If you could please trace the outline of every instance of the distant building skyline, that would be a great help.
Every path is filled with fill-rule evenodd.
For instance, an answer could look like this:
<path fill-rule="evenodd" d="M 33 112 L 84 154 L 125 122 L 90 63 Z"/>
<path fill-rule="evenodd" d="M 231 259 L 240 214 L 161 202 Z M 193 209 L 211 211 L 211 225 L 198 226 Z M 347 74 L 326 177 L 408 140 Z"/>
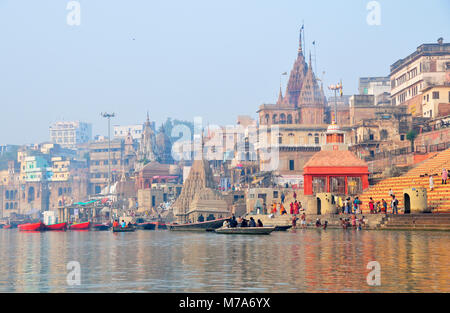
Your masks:
<path fill-rule="evenodd" d="M 4 43 L 0 65 L 2 72 L 0 76 L 0 101 L 3 110 L 2 131 L 0 135 L 0 145 L 13 144 L 20 145 L 46 141 L 48 137 L 48 125 L 63 115 L 70 120 L 81 120 L 93 124 L 93 134 L 107 135 L 107 122 L 100 116 L 100 112 L 109 111 L 118 114 L 110 121 L 114 125 L 131 125 L 140 123 L 143 112 L 149 111 L 151 119 L 159 126 L 167 117 L 191 121 L 198 115 L 210 124 L 233 125 L 238 115 L 257 117 L 256 110 L 262 103 L 276 103 L 280 85 L 285 91 L 288 77 L 281 74 L 291 69 L 298 43 L 298 32 L 304 24 L 304 53 L 307 60 L 311 56 L 314 71 L 323 82 L 325 96 L 333 96 L 325 87 L 343 80 L 344 94 L 357 94 L 358 77 L 387 76 L 390 72 L 390 66 L 425 43 L 433 43 L 442 36 L 447 43 L 450 37 L 449 0 L 439 0 L 428 2 L 399 0 L 395 1 L 379 0 L 381 11 L 380 26 L 374 26 L 367 22 L 367 1 L 352 0 L 344 3 L 329 1 L 286 1 L 282 2 L 240 1 L 215 2 L 204 0 L 192 2 L 181 1 L 163 2 L 143 1 L 111 3 L 105 0 L 81 2 L 81 25 L 68 26 L 66 6 L 54 1 L 3 0 L 0 5 L 0 35 Z"/>

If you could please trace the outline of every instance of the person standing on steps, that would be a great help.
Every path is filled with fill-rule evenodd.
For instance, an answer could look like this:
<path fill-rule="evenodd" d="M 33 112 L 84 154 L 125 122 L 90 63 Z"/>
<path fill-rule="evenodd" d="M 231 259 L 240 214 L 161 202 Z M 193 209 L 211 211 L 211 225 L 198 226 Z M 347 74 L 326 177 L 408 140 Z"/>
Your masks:
<path fill-rule="evenodd" d="M 442 174 L 442 184 L 446 184 L 448 177 L 448 173 L 446 169 L 444 168 L 443 167 Z"/>
<path fill-rule="evenodd" d="M 429 183 L 430 191 L 433 191 L 434 187 L 434 180 L 432 175 L 430 175 L 429 178 Z"/>

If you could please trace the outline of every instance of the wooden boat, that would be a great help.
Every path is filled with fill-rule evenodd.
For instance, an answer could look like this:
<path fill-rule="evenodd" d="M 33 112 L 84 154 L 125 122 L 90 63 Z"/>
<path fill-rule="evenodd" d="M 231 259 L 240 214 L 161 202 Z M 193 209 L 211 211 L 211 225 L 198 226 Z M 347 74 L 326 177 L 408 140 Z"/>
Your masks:
<path fill-rule="evenodd" d="M 172 231 L 214 231 L 214 230 L 219 228 L 223 225 L 224 221 L 229 220 L 229 218 L 223 218 L 221 219 L 213 220 L 202 222 L 183 224 L 178 224 L 174 223 L 170 224 L 167 225 L 168 229 Z"/>
<path fill-rule="evenodd" d="M 142 223 L 137 223 L 136 226 L 137 229 L 146 230 L 155 230 L 156 226 L 156 224 L 151 222 L 144 222 Z"/>
<path fill-rule="evenodd" d="M 4 224 L 4 226 L 3 224 L 1 228 L 0 226 L 0 228 L 5 229 L 11 229 L 12 227 L 12 225 L 8 224 Z"/>
<path fill-rule="evenodd" d="M 67 230 L 67 223 L 63 222 L 65 223 L 61 223 L 49 225 L 45 225 L 45 230 L 63 230 L 63 231 Z"/>
<path fill-rule="evenodd" d="M 133 232 L 137 229 L 136 228 L 135 226 L 128 227 L 130 226 L 124 227 L 122 227 L 118 226 L 120 227 L 113 227 L 112 230 L 114 232 Z"/>
<path fill-rule="evenodd" d="M 41 221 L 37 223 L 29 223 L 18 225 L 19 230 L 22 231 L 41 231 L 45 230 L 45 226 Z"/>
<path fill-rule="evenodd" d="M 292 228 L 292 225 L 289 225 L 285 226 L 275 226 L 275 230 L 273 231 L 286 231 L 291 228 Z M 268 225 L 267 227 L 269 227 Z"/>
<path fill-rule="evenodd" d="M 72 230 L 85 230 L 89 229 L 90 225 L 90 222 L 81 222 L 83 223 L 78 223 L 70 225 L 69 229 Z"/>
<path fill-rule="evenodd" d="M 234 228 L 220 228 L 215 230 L 216 233 L 223 234 L 236 234 L 255 235 L 268 235 L 274 231 L 275 231 L 275 227 L 236 227 Z"/>
<path fill-rule="evenodd" d="M 156 222 L 157 226 L 157 229 L 167 229 L 167 227 L 166 223 L 160 222 Z"/>
<path fill-rule="evenodd" d="M 95 230 L 98 231 L 108 231 L 111 227 L 110 225 L 104 224 L 95 224 L 91 227 Z"/>

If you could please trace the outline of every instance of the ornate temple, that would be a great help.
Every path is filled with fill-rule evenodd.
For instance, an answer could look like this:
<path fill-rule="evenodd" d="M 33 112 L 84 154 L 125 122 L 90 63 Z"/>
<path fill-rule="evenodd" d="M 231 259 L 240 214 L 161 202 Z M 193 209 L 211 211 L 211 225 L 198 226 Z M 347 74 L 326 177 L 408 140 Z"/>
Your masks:
<path fill-rule="evenodd" d="M 297 57 L 292 68 L 284 97 L 280 86 L 279 96 L 276 104 L 263 104 L 258 111 L 261 125 L 286 124 L 299 124 L 310 125 L 325 124 L 329 123 L 327 111 L 327 101 L 324 93 L 322 83 L 319 87 L 318 80 L 313 71 L 312 64 L 310 55 L 309 65 L 306 63 L 302 46 L 301 33 L 300 36 L 299 47 Z"/>
<path fill-rule="evenodd" d="M 196 222 L 201 215 L 207 220 L 230 216 L 231 214 L 226 201 L 220 192 L 216 188 L 216 184 L 213 179 L 212 171 L 207 160 L 195 160 L 192 166 L 187 179 L 184 183 L 181 193 L 173 205 L 174 215 L 179 223 Z"/>
<path fill-rule="evenodd" d="M 151 126 L 151 125 L 148 113 L 147 114 L 147 118 L 144 124 L 143 132 L 142 134 L 138 152 L 137 157 L 138 162 L 141 164 L 141 168 L 148 162 L 153 162 L 157 160 L 157 152 L 156 139 L 155 134 Z"/>

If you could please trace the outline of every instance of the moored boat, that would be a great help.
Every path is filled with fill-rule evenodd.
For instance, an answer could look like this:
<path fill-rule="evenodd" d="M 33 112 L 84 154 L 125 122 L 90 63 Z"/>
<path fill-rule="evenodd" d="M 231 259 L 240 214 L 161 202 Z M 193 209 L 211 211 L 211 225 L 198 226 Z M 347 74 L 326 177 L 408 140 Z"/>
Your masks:
<path fill-rule="evenodd" d="M 63 231 L 67 230 L 67 224 L 65 221 L 64 223 L 60 223 L 48 225 L 45 225 L 45 230 L 63 230 Z"/>
<path fill-rule="evenodd" d="M 133 226 L 119 227 L 121 226 L 117 227 L 113 227 L 112 230 L 114 232 L 133 232 L 137 229 L 135 228 L 137 227 Z"/>
<path fill-rule="evenodd" d="M 141 223 L 137 223 L 136 226 L 137 229 L 146 230 L 155 230 L 156 224 L 151 222 L 145 222 Z"/>
<path fill-rule="evenodd" d="M 178 224 L 174 223 L 170 224 L 167 225 L 168 229 L 172 231 L 214 231 L 214 230 L 219 228 L 223 225 L 224 221 L 229 220 L 229 218 L 223 218 L 221 219 L 213 220 L 202 222 L 183 224 Z"/>
<path fill-rule="evenodd" d="M 22 224 L 18 225 L 19 230 L 22 231 L 41 231 L 45 230 L 45 226 L 41 221 L 37 223 L 30 223 Z"/>
<path fill-rule="evenodd" d="M 89 229 L 90 225 L 90 222 L 83 222 L 81 223 L 77 223 L 70 225 L 69 229 L 72 230 L 85 230 Z"/>
<path fill-rule="evenodd" d="M 285 226 L 275 226 L 275 230 L 273 231 L 286 231 L 291 228 L 292 228 L 292 225 L 289 225 Z M 269 227 L 268 225 L 267 227 Z"/>
<path fill-rule="evenodd" d="M 215 230 L 216 233 L 223 234 L 236 234 L 255 235 L 268 235 L 274 231 L 275 231 L 275 227 L 243 227 L 225 228 L 221 227 L 221 228 Z"/>
<path fill-rule="evenodd" d="M 106 231 L 110 229 L 111 227 L 110 225 L 104 224 L 95 224 L 91 227 L 95 230 L 98 231 Z"/>

